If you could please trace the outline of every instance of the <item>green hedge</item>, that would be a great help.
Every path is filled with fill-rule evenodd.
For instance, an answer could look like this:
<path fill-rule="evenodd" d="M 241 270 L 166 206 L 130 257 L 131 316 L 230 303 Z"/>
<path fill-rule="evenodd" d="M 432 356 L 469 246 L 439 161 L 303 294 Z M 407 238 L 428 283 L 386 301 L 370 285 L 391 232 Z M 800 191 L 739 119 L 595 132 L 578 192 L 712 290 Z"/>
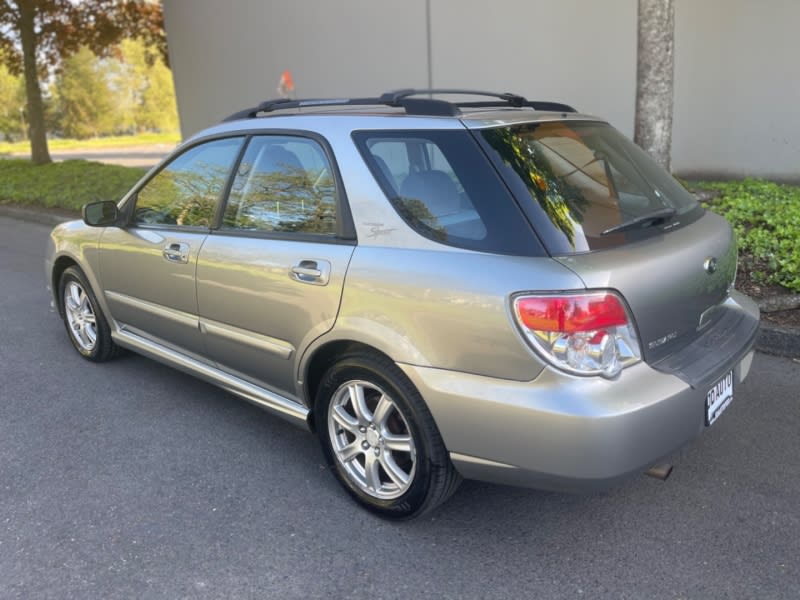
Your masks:
<path fill-rule="evenodd" d="M 69 160 L 36 167 L 27 160 L 13 159 L 0 159 L 0 203 L 8 203 L 55 208 L 77 211 L 86 203 L 97 200 L 119 200 L 147 170 L 140 168 L 104 164 L 82 160 Z"/>
<path fill-rule="evenodd" d="M 781 285 L 795 292 L 800 292 L 800 187 L 777 184 L 760 180 L 748 179 L 742 181 L 724 182 L 706 182 L 691 186 L 717 191 L 720 195 L 706 205 L 713 211 L 726 217 L 733 226 L 738 236 L 741 255 L 740 260 L 745 261 L 755 280 Z"/>

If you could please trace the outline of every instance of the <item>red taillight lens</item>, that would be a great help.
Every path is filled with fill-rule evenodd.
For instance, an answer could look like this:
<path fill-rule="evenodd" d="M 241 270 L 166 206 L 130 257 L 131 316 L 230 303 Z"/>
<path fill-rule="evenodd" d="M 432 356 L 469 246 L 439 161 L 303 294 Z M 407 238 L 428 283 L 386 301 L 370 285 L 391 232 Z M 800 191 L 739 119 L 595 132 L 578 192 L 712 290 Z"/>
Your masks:
<path fill-rule="evenodd" d="M 519 295 L 514 301 L 515 317 L 525 337 L 533 348 L 553 365 L 574 374 L 614 377 L 625 367 L 641 360 L 641 352 L 633 322 L 619 296 L 611 290 L 568 294 Z"/>
<path fill-rule="evenodd" d="M 516 307 L 522 324 L 531 330 L 570 333 L 590 331 L 627 324 L 628 320 L 625 309 L 617 297 L 609 293 L 603 294 L 559 296 L 522 297 L 517 300 Z"/>

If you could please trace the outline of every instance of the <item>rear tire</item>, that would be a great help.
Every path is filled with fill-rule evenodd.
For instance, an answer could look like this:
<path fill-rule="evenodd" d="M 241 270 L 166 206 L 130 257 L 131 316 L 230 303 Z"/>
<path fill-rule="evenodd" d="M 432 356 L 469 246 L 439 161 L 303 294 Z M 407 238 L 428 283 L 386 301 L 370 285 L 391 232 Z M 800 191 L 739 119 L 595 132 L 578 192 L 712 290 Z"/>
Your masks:
<path fill-rule="evenodd" d="M 95 362 L 103 362 L 111 359 L 120 354 L 121 350 L 112 340 L 110 327 L 88 282 L 84 273 L 78 268 L 74 266 L 65 269 L 60 279 L 58 296 L 64 323 L 73 346 L 86 359 Z"/>
<path fill-rule="evenodd" d="M 405 519 L 417 517 L 432 510 L 448 499 L 456 489 L 461 479 L 451 462 L 438 429 L 420 394 L 397 365 L 384 356 L 369 352 L 357 352 L 344 356 L 327 371 L 320 384 L 315 401 L 315 421 L 323 452 L 331 469 L 341 484 L 357 502 L 379 516 L 391 519 Z"/>

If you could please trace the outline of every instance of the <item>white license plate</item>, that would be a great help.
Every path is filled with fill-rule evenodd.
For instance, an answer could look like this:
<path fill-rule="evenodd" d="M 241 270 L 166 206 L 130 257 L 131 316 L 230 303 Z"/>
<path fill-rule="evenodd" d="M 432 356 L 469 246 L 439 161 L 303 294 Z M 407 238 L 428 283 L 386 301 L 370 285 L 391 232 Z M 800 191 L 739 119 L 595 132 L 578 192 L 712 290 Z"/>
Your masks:
<path fill-rule="evenodd" d="M 706 402 L 706 425 L 709 426 L 714 423 L 719 416 L 727 407 L 733 399 L 733 371 L 730 371 L 713 385 L 707 393 Z"/>

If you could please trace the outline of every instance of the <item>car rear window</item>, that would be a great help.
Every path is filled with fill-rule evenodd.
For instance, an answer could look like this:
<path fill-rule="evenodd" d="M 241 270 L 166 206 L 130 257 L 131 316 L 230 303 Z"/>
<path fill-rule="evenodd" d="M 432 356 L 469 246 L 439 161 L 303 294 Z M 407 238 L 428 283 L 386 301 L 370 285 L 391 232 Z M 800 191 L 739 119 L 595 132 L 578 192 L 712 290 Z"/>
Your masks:
<path fill-rule="evenodd" d="M 480 251 L 527 256 L 541 256 L 545 251 L 525 216 L 472 135 L 468 131 L 405 130 L 401 131 L 370 131 L 354 132 L 353 138 L 376 179 L 398 213 L 415 230 L 426 237 L 445 244 Z"/>
<path fill-rule="evenodd" d="M 554 255 L 571 254 L 618 246 L 683 226 L 699 218 L 703 211 L 695 199 L 670 175 L 658 166 L 637 146 L 608 124 L 585 121 L 570 122 L 554 121 L 485 129 L 476 132 L 482 144 L 535 226 L 548 251 Z"/>

